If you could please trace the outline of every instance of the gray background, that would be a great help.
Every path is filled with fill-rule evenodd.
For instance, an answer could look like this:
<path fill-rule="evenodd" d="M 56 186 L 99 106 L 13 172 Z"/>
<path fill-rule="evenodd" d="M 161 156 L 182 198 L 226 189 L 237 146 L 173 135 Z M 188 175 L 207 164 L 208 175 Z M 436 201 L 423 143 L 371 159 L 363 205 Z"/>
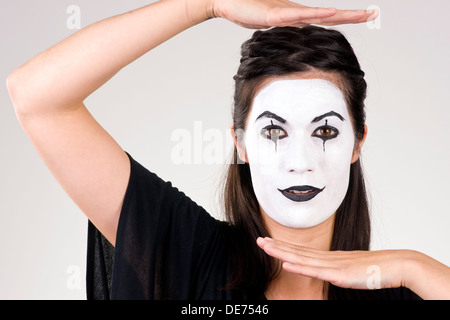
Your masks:
<path fill-rule="evenodd" d="M 450 266 L 449 234 L 450 212 L 448 205 L 450 173 L 449 122 L 449 57 L 450 47 L 448 17 L 450 2 L 442 0 L 424 1 L 389 0 L 367 1 L 363 0 L 331 1 L 301 1 L 306 5 L 354 9 L 378 5 L 381 9 L 380 29 L 370 29 L 366 24 L 337 27 L 351 42 L 367 75 L 369 86 L 367 109 L 369 134 L 362 154 L 371 201 L 373 225 L 373 249 L 401 248 L 419 250 Z M 202 133 L 210 129 L 220 130 L 224 140 L 228 133 L 233 87 L 232 77 L 238 66 L 240 44 L 254 32 L 220 19 L 214 19 L 195 27 L 172 39 L 125 68 L 110 81 L 87 99 L 86 104 L 93 115 L 124 149 L 138 161 L 164 179 L 169 180 L 218 218 L 221 213 L 217 195 L 224 164 L 174 164 L 171 153 L 177 143 L 171 140 L 172 133 L 179 129 L 188 129 L 201 151 L 210 143 L 194 137 L 194 121 L 201 121 Z M 36 152 L 18 123 L 5 84 L 0 89 L 0 299 L 85 299 L 86 218 L 57 183 Z M 149 1 L 137 0 L 122 1 L 112 0 L 2 0 L 0 14 L 1 57 L 0 64 L 0 78 L 4 80 L 10 72 L 37 54 L 75 32 L 66 28 L 67 6 L 74 4 L 81 8 L 81 28 L 107 17 L 145 5 Z M 230 147 L 224 144 L 223 151 L 227 155 Z"/>

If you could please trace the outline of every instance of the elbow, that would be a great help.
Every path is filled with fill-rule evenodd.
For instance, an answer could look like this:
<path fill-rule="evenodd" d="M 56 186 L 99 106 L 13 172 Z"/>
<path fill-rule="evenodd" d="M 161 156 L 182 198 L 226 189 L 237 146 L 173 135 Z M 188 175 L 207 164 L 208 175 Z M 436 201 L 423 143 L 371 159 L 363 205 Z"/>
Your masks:
<path fill-rule="evenodd" d="M 79 96 L 72 98 L 64 89 L 62 94 L 58 94 L 58 90 L 54 88 L 57 86 L 55 80 L 38 73 L 26 66 L 22 66 L 10 73 L 6 80 L 6 84 L 9 95 L 15 110 L 16 116 L 43 114 L 65 111 L 69 110 L 73 106 L 79 107 Z"/>
<path fill-rule="evenodd" d="M 6 80 L 6 84 L 7 90 L 12 101 L 14 104 L 14 100 L 16 96 L 16 80 L 15 82 L 16 75 L 16 71 L 13 71 L 13 72 L 9 74 Z"/>
<path fill-rule="evenodd" d="M 17 69 L 8 75 L 8 76 L 6 80 L 7 92 L 8 90 L 9 95 L 15 109 L 16 113 L 21 112 L 25 107 L 24 108 L 25 103 L 23 101 L 23 87 L 24 87 L 20 80 L 19 69 Z"/>
<path fill-rule="evenodd" d="M 28 114 L 35 113 L 42 109 L 42 96 L 37 93 L 36 86 L 30 80 L 30 76 L 28 71 L 23 69 L 23 67 L 19 67 L 19 68 L 10 73 L 7 78 L 6 81 L 7 90 L 15 110 L 16 116 Z"/>

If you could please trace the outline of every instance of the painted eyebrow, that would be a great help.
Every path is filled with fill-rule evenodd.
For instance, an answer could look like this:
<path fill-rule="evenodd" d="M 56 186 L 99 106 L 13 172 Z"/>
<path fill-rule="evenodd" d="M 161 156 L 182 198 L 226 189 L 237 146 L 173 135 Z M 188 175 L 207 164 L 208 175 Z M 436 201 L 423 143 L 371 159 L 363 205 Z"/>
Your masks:
<path fill-rule="evenodd" d="M 322 119 L 330 116 L 334 116 L 338 117 L 341 121 L 345 121 L 344 117 L 338 113 L 333 111 L 331 111 L 329 112 L 314 118 L 311 122 L 312 123 L 318 122 L 318 121 L 322 120 Z"/>
<path fill-rule="evenodd" d="M 270 118 L 272 118 L 282 123 L 286 123 L 287 121 L 283 118 L 269 111 L 265 111 L 259 115 L 256 119 L 255 122 L 261 118 L 265 117 Z"/>

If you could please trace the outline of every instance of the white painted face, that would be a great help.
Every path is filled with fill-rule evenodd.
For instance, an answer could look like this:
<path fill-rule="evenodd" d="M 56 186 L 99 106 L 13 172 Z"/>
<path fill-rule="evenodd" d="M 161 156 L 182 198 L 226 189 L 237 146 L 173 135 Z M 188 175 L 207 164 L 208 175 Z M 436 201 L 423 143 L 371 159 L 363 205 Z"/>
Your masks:
<path fill-rule="evenodd" d="M 295 228 L 308 228 L 318 225 L 332 216 L 343 201 L 348 188 L 350 168 L 355 139 L 350 118 L 342 92 L 331 82 L 321 79 L 276 80 L 267 85 L 255 96 L 245 135 L 245 145 L 255 194 L 261 207 L 268 216 L 284 226 Z"/>

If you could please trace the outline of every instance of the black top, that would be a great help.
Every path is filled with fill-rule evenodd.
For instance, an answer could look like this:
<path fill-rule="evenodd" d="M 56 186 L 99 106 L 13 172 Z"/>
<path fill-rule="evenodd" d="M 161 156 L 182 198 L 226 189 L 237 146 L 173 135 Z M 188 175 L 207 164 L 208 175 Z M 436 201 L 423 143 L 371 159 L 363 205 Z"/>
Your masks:
<path fill-rule="evenodd" d="M 89 221 L 88 231 L 87 282 L 87 299 L 174 299 L 178 300 L 191 299 L 196 300 L 205 299 L 209 300 L 254 299 L 246 290 L 225 290 L 231 271 L 231 229 L 228 223 L 214 219 L 201 207 L 183 193 L 142 166 L 128 154 L 131 164 L 131 173 L 119 220 L 115 249 Z M 378 290 L 377 297 L 381 299 L 401 299 L 418 298 L 412 292 L 404 288 L 385 290 Z"/>

